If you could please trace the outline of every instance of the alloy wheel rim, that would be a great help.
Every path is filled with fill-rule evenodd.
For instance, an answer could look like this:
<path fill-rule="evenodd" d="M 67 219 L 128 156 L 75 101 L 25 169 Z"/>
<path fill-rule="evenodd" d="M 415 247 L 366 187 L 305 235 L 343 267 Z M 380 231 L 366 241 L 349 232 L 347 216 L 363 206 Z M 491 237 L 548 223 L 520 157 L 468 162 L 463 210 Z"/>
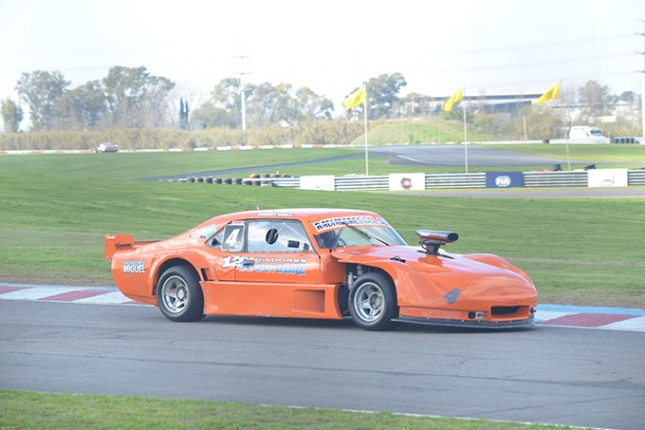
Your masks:
<path fill-rule="evenodd" d="M 359 286 L 355 296 L 354 309 L 361 319 L 368 322 L 372 322 L 379 319 L 383 312 L 385 303 L 385 299 L 382 289 L 375 283 L 368 282 Z"/>
<path fill-rule="evenodd" d="M 162 298 L 164 305 L 169 312 L 177 314 L 183 312 L 188 305 L 189 297 L 189 289 L 184 279 L 178 276 L 170 276 L 164 283 L 162 287 Z"/>

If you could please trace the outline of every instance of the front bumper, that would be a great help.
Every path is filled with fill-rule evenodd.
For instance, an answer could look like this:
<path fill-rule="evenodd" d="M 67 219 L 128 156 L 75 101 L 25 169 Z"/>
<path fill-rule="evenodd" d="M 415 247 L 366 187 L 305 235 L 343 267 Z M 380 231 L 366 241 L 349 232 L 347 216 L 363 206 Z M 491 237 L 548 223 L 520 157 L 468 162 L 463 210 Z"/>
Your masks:
<path fill-rule="evenodd" d="M 404 316 L 400 316 L 392 321 L 419 324 L 441 326 L 462 327 L 488 329 L 502 329 L 524 327 L 534 326 L 534 316 L 531 315 L 530 317 L 524 320 L 500 321 L 490 322 L 492 321 L 470 320 L 447 319 L 439 318 L 431 318 Z"/>

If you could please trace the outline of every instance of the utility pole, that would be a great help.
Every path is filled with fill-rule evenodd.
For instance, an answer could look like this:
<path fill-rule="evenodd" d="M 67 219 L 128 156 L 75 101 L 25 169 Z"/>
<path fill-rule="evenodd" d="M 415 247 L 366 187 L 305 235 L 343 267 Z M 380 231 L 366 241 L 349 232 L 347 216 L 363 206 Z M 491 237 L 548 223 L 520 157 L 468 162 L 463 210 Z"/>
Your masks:
<path fill-rule="evenodd" d="M 234 74 L 240 75 L 241 89 L 241 98 L 242 120 L 242 127 L 243 133 L 246 129 L 246 124 L 245 101 L 245 90 L 244 75 L 251 73 L 244 71 L 242 72 L 238 72 Z M 242 60 L 251 56 L 236 56 L 234 57 Z M 241 68 L 244 70 L 244 67 Z"/>
<path fill-rule="evenodd" d="M 641 20 L 642 28 L 642 33 L 636 33 L 636 35 L 640 35 L 642 38 L 642 51 L 636 53 L 642 55 L 642 63 L 643 69 L 637 72 L 641 72 L 641 105 L 642 127 L 642 134 L 645 138 L 645 20 Z"/>

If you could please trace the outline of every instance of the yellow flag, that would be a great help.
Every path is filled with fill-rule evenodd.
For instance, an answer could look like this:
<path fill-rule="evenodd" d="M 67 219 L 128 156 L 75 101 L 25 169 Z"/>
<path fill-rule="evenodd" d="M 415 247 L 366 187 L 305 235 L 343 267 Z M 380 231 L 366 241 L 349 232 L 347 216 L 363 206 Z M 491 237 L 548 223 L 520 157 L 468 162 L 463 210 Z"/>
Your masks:
<path fill-rule="evenodd" d="M 451 111 L 452 108 L 454 104 L 462 100 L 463 100 L 463 98 L 462 87 L 460 87 L 450 99 L 445 103 L 444 107 L 444 111 Z"/>
<path fill-rule="evenodd" d="M 560 81 L 558 81 L 546 92 L 538 99 L 536 103 L 539 104 L 543 103 L 543 102 L 557 98 L 561 97 L 560 88 Z"/>
<path fill-rule="evenodd" d="M 350 109 L 361 104 L 365 103 L 366 96 L 365 91 L 365 87 L 361 87 L 361 88 L 348 96 L 344 99 L 343 104 L 346 110 Z"/>

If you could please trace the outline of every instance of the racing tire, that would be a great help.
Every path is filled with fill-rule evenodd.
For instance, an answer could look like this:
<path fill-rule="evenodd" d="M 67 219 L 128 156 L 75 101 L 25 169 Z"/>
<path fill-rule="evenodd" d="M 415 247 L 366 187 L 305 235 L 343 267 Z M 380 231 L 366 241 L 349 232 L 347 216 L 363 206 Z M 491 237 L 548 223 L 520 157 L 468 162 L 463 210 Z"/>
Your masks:
<path fill-rule="evenodd" d="M 348 303 L 350 314 L 355 324 L 360 328 L 371 331 L 378 331 L 391 330 L 399 324 L 391 319 L 398 317 L 399 312 L 394 285 L 390 279 L 379 273 L 368 273 L 357 278 L 349 293 Z"/>
<path fill-rule="evenodd" d="M 201 320 L 204 316 L 204 302 L 203 293 L 196 273 L 184 266 L 175 266 L 166 270 L 160 278 L 157 285 L 156 293 L 158 306 L 165 317 L 174 322 L 189 322 Z"/>

